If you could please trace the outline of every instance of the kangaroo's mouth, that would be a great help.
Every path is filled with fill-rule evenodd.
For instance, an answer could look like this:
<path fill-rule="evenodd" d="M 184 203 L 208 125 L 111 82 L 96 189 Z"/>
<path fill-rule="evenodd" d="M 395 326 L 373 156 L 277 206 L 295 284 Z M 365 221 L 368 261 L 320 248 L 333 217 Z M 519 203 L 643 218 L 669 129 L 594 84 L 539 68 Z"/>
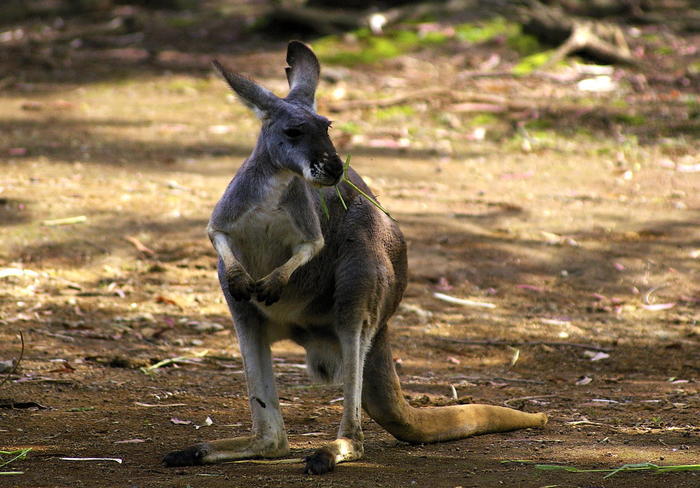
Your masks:
<path fill-rule="evenodd" d="M 305 175 L 306 179 L 316 186 L 335 186 L 342 180 L 343 174 L 343 167 L 341 162 L 339 160 L 338 164 L 327 164 L 320 163 L 312 164 L 307 175 Z"/>
<path fill-rule="evenodd" d="M 325 174 L 316 177 L 312 182 L 315 186 L 322 187 L 330 187 L 339 184 L 342 178 L 342 175 L 338 177 Z"/>

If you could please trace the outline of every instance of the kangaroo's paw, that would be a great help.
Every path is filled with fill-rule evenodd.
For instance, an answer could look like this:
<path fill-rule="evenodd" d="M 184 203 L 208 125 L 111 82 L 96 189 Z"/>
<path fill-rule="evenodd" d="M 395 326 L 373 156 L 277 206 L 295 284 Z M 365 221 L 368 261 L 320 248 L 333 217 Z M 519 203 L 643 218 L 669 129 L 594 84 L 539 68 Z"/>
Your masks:
<path fill-rule="evenodd" d="M 226 272 L 226 278 L 229 292 L 235 301 L 249 301 L 255 290 L 255 283 L 248 273 L 242 269 L 236 268 Z"/>
<path fill-rule="evenodd" d="M 335 456 L 327 446 L 316 450 L 312 455 L 308 456 L 304 459 L 305 463 L 304 474 L 324 474 L 333 471 L 336 464 Z"/>
<path fill-rule="evenodd" d="M 188 447 L 182 450 L 170 452 L 163 458 L 162 462 L 165 466 L 170 467 L 191 466 L 204 464 L 203 460 L 208 451 L 205 443 Z"/>
<path fill-rule="evenodd" d="M 337 463 L 359 459 L 363 456 L 363 446 L 362 441 L 358 441 L 347 438 L 339 438 L 330 444 L 317 449 L 312 455 L 305 457 L 304 474 L 324 474 L 333 471 Z"/>
<path fill-rule="evenodd" d="M 287 281 L 281 273 L 276 270 L 258 281 L 255 285 L 255 292 L 258 302 L 264 302 L 267 306 L 271 305 L 279 300 Z"/>
<path fill-rule="evenodd" d="M 168 467 L 187 466 L 215 463 L 232 460 L 256 458 L 264 457 L 269 458 L 282 457 L 288 454 L 289 450 L 286 438 L 273 441 L 252 437 L 240 437 L 236 438 L 223 439 L 197 444 L 178 451 L 169 452 L 163 459 L 163 464 Z"/>

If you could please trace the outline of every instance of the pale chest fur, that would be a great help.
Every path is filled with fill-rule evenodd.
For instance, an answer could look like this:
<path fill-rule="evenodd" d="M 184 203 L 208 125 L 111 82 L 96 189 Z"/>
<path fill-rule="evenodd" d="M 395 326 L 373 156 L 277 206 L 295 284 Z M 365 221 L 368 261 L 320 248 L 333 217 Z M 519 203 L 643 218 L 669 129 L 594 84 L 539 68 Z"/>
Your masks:
<path fill-rule="evenodd" d="M 244 267 L 254 279 L 260 279 L 282 264 L 292 256 L 295 247 L 305 241 L 302 233 L 296 228 L 290 215 L 290 211 L 282 202 L 291 177 L 286 175 L 282 175 L 270 179 L 263 191 L 263 197 L 243 213 L 236 221 L 228 233 L 233 248 Z"/>

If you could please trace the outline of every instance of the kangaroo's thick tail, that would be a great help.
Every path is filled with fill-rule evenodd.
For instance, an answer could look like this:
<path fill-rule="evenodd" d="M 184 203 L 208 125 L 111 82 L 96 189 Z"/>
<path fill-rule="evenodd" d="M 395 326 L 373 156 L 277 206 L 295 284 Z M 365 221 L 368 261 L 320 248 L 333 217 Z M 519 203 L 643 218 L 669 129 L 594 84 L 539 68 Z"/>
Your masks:
<path fill-rule="evenodd" d="M 387 335 L 387 331 L 384 327 L 378 334 L 366 359 L 362 399 L 364 408 L 371 417 L 397 439 L 408 442 L 420 443 L 452 440 L 480 434 L 506 431 L 532 427 L 543 427 L 547 421 L 547 416 L 543 413 L 527 413 L 504 407 L 479 404 L 472 404 L 437 407 L 414 408 L 405 399 L 395 370 Z"/>

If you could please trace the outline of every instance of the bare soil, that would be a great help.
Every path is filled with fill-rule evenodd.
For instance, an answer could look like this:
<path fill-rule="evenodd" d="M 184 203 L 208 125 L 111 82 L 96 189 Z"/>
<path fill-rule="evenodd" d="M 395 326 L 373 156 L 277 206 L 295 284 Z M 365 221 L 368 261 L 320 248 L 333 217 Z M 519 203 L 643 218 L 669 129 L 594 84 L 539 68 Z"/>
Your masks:
<path fill-rule="evenodd" d="M 697 127 L 697 85 L 657 81 L 639 92 L 620 70 L 620 87 L 612 93 L 581 94 L 574 83 L 512 78 L 459 80 L 452 52 L 434 50 L 351 70 L 336 84 L 323 81 L 318 110 L 327 114 L 332 100 L 374 98 L 437 84 L 534 103 L 530 115 L 497 115 L 491 121 L 420 100 L 412 111 L 355 109 L 333 114 L 337 143 L 399 221 L 409 243 L 410 283 L 400 311 L 391 321 L 394 352 L 406 393 L 417 406 L 480 402 L 546 412 L 551 420 L 545 429 L 484 436 L 441 444 L 411 445 L 397 442 L 369 419 L 364 421 L 366 454 L 362 461 L 340 465 L 324 478 L 302 475 L 302 464 L 239 463 L 168 470 L 159 464 L 164 453 L 204 439 L 247 434 L 250 424 L 240 355 L 215 276 L 215 255 L 203 231 L 211 209 L 254 141 L 258 122 L 227 95 L 225 84 L 211 75 L 144 68 L 118 79 L 20 82 L 1 92 L 0 269 L 24 269 L 21 275 L 0 278 L 0 360 L 18 359 L 22 330 L 26 347 L 19 368 L 0 389 L 0 449 L 33 448 L 28 457 L 2 468 L 24 474 L 0 477 L 0 487 L 435 486 L 700 487 L 700 472 L 603 474 L 536 470 L 531 463 L 562 464 L 586 468 L 614 468 L 628 463 L 691 464 L 700 463 L 700 205 Z M 342 410 L 339 387 L 310 385 L 303 369 L 303 350 L 289 342 L 273 347 L 282 406 L 295 459 L 333 438 Z M 229 65 L 259 59 L 245 71 L 283 94 L 283 43 L 255 54 L 228 54 Z M 434 298 L 435 291 L 495 307 L 453 305 Z M 622 99 L 627 110 L 646 117 L 640 124 L 614 115 Z M 531 119 L 549 122 L 526 136 L 516 126 Z M 145 374 L 141 368 L 169 358 L 188 358 Z M 538 100 L 582 109 L 537 111 Z M 44 220 L 86 216 L 82 222 L 50 226 Z M 62 457 L 118 458 L 124 461 L 66 461 Z M 350 121 L 360 129 L 342 129 Z M 472 52 L 485 60 L 489 52 Z"/>

